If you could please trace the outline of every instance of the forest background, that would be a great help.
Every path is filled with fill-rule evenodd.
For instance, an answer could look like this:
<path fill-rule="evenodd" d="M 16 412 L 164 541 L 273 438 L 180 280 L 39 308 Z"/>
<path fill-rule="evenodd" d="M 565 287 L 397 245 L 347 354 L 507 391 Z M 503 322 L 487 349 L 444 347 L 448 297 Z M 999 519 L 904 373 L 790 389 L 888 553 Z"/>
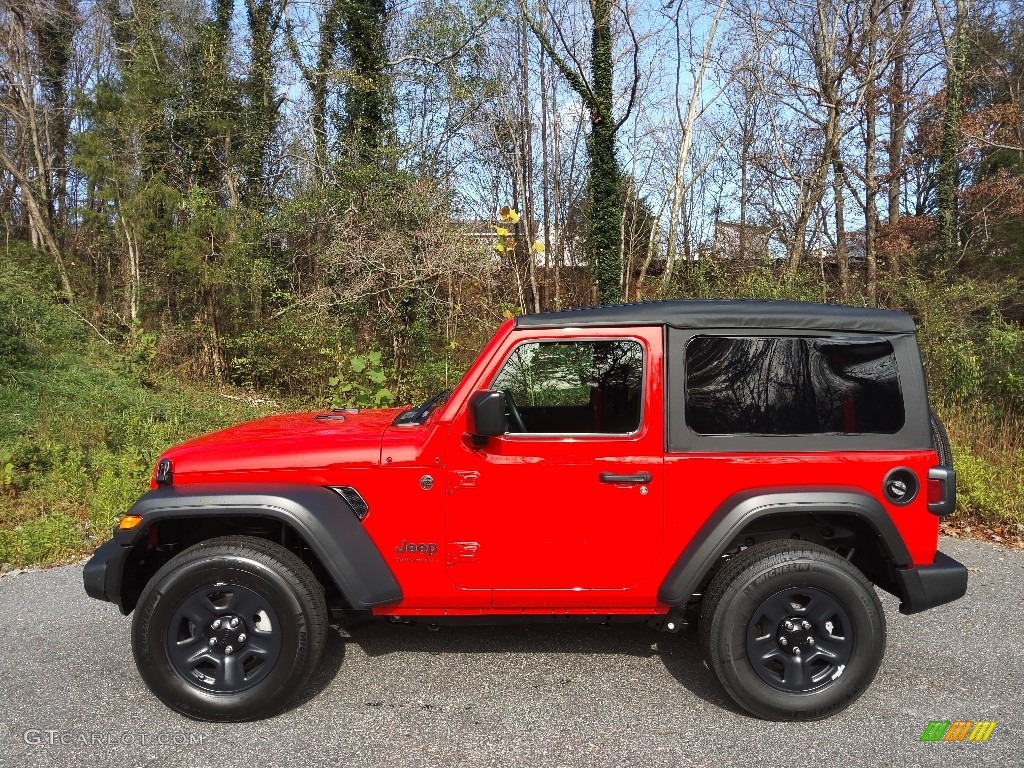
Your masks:
<path fill-rule="evenodd" d="M 453 384 L 504 316 L 584 304 L 678 297 L 788 298 L 906 309 L 917 319 L 934 404 L 951 431 L 961 492 L 956 526 L 1012 542 L 1024 535 L 1024 304 L 1020 296 L 1024 231 L 1024 3 L 985 0 L 222 0 L 0 0 L 0 561 L 14 566 L 59 561 L 96 545 L 145 486 L 156 456 L 166 445 L 235 421 L 287 408 L 410 403 Z"/>

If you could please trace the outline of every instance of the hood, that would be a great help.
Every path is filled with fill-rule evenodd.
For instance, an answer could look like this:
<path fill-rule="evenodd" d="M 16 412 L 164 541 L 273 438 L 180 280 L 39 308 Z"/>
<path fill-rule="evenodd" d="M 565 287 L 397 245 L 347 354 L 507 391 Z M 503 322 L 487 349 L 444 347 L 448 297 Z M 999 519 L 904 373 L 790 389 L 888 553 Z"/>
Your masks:
<path fill-rule="evenodd" d="M 161 458 L 171 459 L 175 482 L 195 482 L 210 474 L 275 470 L 297 470 L 324 469 L 336 466 L 370 466 L 379 465 L 382 435 L 402 409 L 362 410 L 355 409 L 276 415 L 247 422 L 189 440 L 165 452 Z"/>

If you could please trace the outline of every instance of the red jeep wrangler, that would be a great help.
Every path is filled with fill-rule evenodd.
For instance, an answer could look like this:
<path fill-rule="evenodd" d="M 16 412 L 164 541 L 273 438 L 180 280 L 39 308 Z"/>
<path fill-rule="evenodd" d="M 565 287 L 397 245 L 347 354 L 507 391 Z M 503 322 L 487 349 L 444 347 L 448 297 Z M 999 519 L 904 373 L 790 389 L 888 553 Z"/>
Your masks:
<path fill-rule="evenodd" d="M 968 586 L 966 568 L 937 550 L 939 518 L 954 509 L 955 480 L 945 433 L 930 411 L 912 318 L 901 312 L 794 302 L 670 301 L 524 315 L 504 324 L 455 388 L 409 410 L 341 410 L 264 418 L 186 442 L 160 457 L 150 486 L 84 568 L 86 591 L 135 614 L 131 633 L 137 668 L 154 693 L 171 708 L 198 719 L 231 720 L 263 717 L 284 707 L 303 688 L 323 649 L 328 623 L 370 615 L 398 622 L 642 621 L 670 633 L 697 620 L 707 660 L 728 693 L 754 715 L 775 719 L 822 718 L 850 705 L 874 679 L 885 647 L 885 617 L 872 583 L 900 597 L 903 614 L 921 611 L 961 597 Z"/>

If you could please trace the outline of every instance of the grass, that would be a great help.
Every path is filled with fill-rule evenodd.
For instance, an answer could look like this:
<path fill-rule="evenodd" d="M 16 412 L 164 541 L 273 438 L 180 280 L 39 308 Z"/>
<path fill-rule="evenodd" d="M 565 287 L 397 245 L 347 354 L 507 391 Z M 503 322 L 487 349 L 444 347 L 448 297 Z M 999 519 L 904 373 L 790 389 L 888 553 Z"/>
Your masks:
<path fill-rule="evenodd" d="M 993 525 L 1013 525 L 1024 533 L 1024 423 L 1012 413 L 997 413 L 989 405 L 976 401 L 955 401 L 940 408 L 952 444 L 958 483 L 957 515 Z"/>
<path fill-rule="evenodd" d="M 116 345 L 103 340 L 75 311 L 40 294 L 35 276 L 9 261 L 0 275 L 0 562 L 18 566 L 59 562 L 92 549 L 108 537 L 117 519 L 146 488 L 156 458 L 166 447 L 193 436 L 264 414 L 265 410 L 210 389 L 183 383 L 147 369 L 134 354 L 130 340 Z"/>

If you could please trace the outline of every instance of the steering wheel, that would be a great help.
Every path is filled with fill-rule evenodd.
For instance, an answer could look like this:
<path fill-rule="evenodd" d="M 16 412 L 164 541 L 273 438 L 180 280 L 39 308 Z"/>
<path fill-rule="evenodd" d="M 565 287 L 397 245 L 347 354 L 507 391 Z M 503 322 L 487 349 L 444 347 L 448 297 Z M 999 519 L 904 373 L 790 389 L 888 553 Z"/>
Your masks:
<path fill-rule="evenodd" d="M 510 391 L 503 390 L 505 397 L 507 414 L 516 431 L 524 433 L 528 431 L 521 413 L 518 408 Z"/>

